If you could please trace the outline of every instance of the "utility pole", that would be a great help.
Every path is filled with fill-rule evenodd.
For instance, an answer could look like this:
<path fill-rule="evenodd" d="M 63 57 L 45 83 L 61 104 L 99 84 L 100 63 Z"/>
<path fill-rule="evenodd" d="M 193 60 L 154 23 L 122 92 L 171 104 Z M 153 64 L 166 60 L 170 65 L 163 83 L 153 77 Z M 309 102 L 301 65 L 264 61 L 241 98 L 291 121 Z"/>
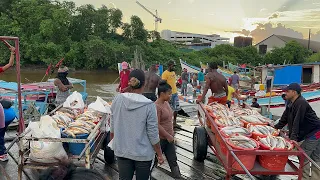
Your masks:
<path fill-rule="evenodd" d="M 310 50 L 310 45 L 311 33 L 311 29 L 309 29 L 309 33 L 308 46 L 308 50 Z"/>

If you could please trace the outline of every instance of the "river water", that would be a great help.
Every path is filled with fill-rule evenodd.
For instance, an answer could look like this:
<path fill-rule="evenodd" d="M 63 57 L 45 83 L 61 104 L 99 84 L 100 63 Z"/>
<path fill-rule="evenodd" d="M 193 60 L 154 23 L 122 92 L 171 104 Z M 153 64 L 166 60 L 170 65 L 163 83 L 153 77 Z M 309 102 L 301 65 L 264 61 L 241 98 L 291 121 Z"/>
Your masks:
<path fill-rule="evenodd" d="M 118 72 L 110 72 L 104 71 L 98 70 L 100 71 L 74 71 L 69 73 L 68 77 L 76 78 L 86 80 L 87 84 L 87 88 L 88 98 L 89 101 L 95 100 L 95 96 L 99 96 L 106 100 L 111 101 L 115 93 L 116 85 L 119 81 L 118 80 Z M 25 70 L 21 67 L 21 82 L 24 83 L 36 82 L 40 82 L 45 74 L 46 69 L 36 69 L 32 70 L 32 69 Z M 8 81 L 12 82 L 16 82 L 16 71 L 13 69 L 5 72 L 0 75 L 0 80 Z M 81 86 L 76 86 L 75 89 L 79 91 L 83 91 L 82 90 Z M 49 78 L 53 78 L 57 75 L 55 73 Z M 48 77 L 45 77 L 43 81 L 47 81 Z"/>

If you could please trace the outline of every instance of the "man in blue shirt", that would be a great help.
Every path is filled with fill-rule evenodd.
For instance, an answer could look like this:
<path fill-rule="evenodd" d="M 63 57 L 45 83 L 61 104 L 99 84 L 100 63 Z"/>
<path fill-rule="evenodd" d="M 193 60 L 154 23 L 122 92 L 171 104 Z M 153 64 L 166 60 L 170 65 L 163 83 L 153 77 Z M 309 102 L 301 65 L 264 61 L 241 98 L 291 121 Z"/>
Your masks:
<path fill-rule="evenodd" d="M 202 68 L 200 72 L 199 70 L 198 76 L 198 80 L 201 87 L 201 89 L 204 85 L 204 81 L 205 79 L 204 75 L 203 70 Z"/>

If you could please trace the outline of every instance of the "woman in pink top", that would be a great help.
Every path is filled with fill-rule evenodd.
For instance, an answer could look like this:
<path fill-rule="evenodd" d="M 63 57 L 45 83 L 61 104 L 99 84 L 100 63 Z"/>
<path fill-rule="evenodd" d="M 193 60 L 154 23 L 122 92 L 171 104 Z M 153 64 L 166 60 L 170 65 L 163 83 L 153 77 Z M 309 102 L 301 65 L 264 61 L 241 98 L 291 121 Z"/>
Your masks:
<path fill-rule="evenodd" d="M 5 146 L 4 136 L 5 134 L 6 129 L 5 118 L 3 106 L 0 103 L 0 162 L 8 161 L 8 155 L 4 153 L 6 151 Z M 11 46 L 10 48 L 11 54 L 10 58 L 9 63 L 2 67 L 0 67 L 0 73 L 2 73 L 8 69 L 12 66 L 13 66 L 14 62 L 15 48 Z"/>
<path fill-rule="evenodd" d="M 163 152 L 165 155 L 170 167 L 172 175 L 175 179 L 177 179 L 181 178 L 181 174 L 177 162 L 177 158 L 175 150 L 174 138 L 173 121 L 173 112 L 168 102 L 171 98 L 172 90 L 171 86 L 165 81 L 161 81 L 159 84 L 158 89 L 158 98 L 156 102 L 155 102 L 157 110 L 158 122 L 159 133 L 161 148 Z"/>

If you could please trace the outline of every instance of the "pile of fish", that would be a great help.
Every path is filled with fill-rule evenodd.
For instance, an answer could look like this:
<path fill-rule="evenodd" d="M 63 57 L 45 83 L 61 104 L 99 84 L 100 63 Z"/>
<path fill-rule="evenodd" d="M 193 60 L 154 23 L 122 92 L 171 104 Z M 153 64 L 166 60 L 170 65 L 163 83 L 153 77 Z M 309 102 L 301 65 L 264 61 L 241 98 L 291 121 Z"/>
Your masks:
<path fill-rule="evenodd" d="M 283 137 L 267 136 L 266 138 L 262 138 L 259 140 L 261 144 L 262 144 L 268 147 L 272 150 L 276 148 L 281 149 L 286 149 L 290 150 L 294 147 L 293 146 L 290 142 L 285 140 Z"/>
<path fill-rule="evenodd" d="M 240 135 L 247 136 L 251 134 L 248 130 L 242 127 L 234 127 L 228 126 L 230 127 L 225 127 L 221 129 L 221 133 L 222 132 L 227 135 L 229 136 L 236 135 Z"/>
<path fill-rule="evenodd" d="M 75 121 L 70 123 L 65 129 L 63 132 L 75 138 L 77 134 L 90 134 L 95 127 L 96 125 L 95 123 L 99 122 L 102 116 L 99 112 L 91 110 L 87 110 L 87 111 L 77 117 Z"/>
<path fill-rule="evenodd" d="M 228 117 L 230 118 L 217 118 L 216 121 L 218 123 L 222 126 L 224 127 L 229 126 L 239 127 L 243 126 L 243 124 L 240 120 L 240 118 L 232 117 Z"/>
<path fill-rule="evenodd" d="M 102 116 L 101 113 L 98 112 L 93 110 L 87 110 L 87 111 L 80 115 L 76 118 L 77 121 L 80 120 L 86 121 L 99 122 Z"/>
<path fill-rule="evenodd" d="M 77 120 L 73 122 L 69 124 L 69 125 L 63 132 L 67 134 L 73 136 L 71 137 L 76 138 L 76 135 L 81 134 L 90 134 L 95 127 L 97 125 L 90 121 Z"/>
<path fill-rule="evenodd" d="M 64 115 L 56 114 L 52 116 L 52 117 L 55 121 L 57 124 L 59 128 L 66 128 L 72 121 L 73 123 L 73 119 L 72 119 L 68 116 Z"/>
<path fill-rule="evenodd" d="M 57 115 L 62 115 L 67 116 L 72 119 L 74 119 L 80 114 L 81 114 L 80 110 L 76 109 L 74 109 L 66 107 L 62 107 L 54 113 Z"/>
<path fill-rule="evenodd" d="M 278 130 L 275 129 L 269 126 L 257 125 L 249 125 L 248 128 L 250 132 L 253 132 L 258 133 L 264 135 L 274 135 L 278 134 Z"/>
<path fill-rule="evenodd" d="M 229 138 L 228 139 L 229 142 L 235 146 L 241 147 L 244 148 L 253 149 L 258 147 L 258 144 L 252 139 L 245 136 L 239 135 L 235 136 L 232 136 Z"/>
<path fill-rule="evenodd" d="M 264 117 L 260 115 L 248 115 L 246 116 L 241 116 L 241 119 L 249 123 L 259 124 L 263 124 L 268 123 L 271 121 L 269 120 Z"/>

